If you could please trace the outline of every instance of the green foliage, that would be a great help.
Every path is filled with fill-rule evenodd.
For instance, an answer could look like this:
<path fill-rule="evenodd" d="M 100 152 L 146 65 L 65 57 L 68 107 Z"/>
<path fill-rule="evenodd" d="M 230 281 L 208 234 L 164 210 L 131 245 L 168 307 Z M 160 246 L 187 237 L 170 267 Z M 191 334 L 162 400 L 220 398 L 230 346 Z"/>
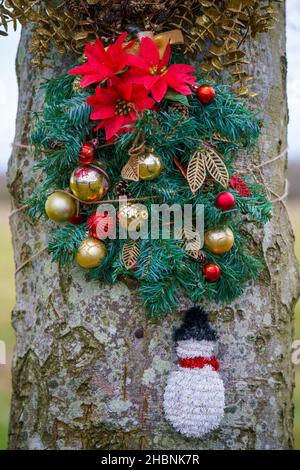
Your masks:
<path fill-rule="evenodd" d="M 87 235 L 87 229 L 85 223 L 78 226 L 67 223 L 67 224 L 63 226 L 54 232 L 49 242 L 49 250 L 52 254 L 52 261 L 59 261 L 63 264 L 70 264 L 74 259 L 77 250 L 81 243 Z"/>
<path fill-rule="evenodd" d="M 235 236 L 235 245 L 225 256 L 217 256 L 204 247 L 208 262 L 216 262 L 222 270 L 222 277 L 215 283 L 209 283 L 204 278 L 201 265 L 186 254 L 182 240 L 164 240 L 162 234 L 158 240 L 138 240 L 140 255 L 135 267 L 128 270 L 124 267 L 121 256 L 124 240 L 105 240 L 107 255 L 102 265 L 88 271 L 88 278 L 107 283 L 115 283 L 119 276 L 129 276 L 138 280 L 140 296 L 148 312 L 153 316 L 170 313 L 175 310 L 182 295 L 188 296 L 193 303 L 205 299 L 229 302 L 242 293 L 248 281 L 256 278 L 263 267 L 259 258 L 252 253 L 256 250 L 244 229 L 246 222 L 259 226 L 267 222 L 270 216 L 270 205 L 263 187 L 249 175 L 244 178 L 251 191 L 251 197 L 241 197 L 236 190 L 228 189 L 235 196 L 236 204 L 233 210 L 224 212 L 214 206 L 216 197 L 224 189 L 214 181 L 212 191 L 200 190 L 193 196 L 184 178 L 174 163 L 174 156 L 187 168 L 192 155 L 199 147 L 201 140 L 213 146 L 223 158 L 230 175 L 236 173 L 235 162 L 241 152 L 245 153 L 255 145 L 260 133 L 261 119 L 228 91 L 228 87 L 215 85 L 216 100 L 210 106 L 203 106 L 193 94 L 188 99 L 190 117 L 184 119 L 178 111 L 173 111 L 171 107 L 173 95 L 163 103 L 160 112 L 146 111 L 137 122 L 133 132 L 124 133 L 111 145 L 97 149 L 97 158 L 106 166 L 111 182 L 107 199 L 114 199 L 113 186 L 121 180 L 120 171 L 128 160 L 128 152 L 139 132 L 143 133 L 148 146 L 153 148 L 163 161 L 164 171 L 155 181 L 130 182 L 129 188 L 134 198 L 153 196 L 146 204 L 149 210 L 151 203 L 192 204 L 195 210 L 197 204 L 204 204 L 205 229 L 229 225 Z M 43 171 L 44 179 L 42 184 L 27 202 L 31 216 L 40 216 L 43 212 L 47 194 L 54 190 L 68 188 L 70 174 L 78 164 L 78 152 L 84 142 L 96 136 L 92 129 L 96 124 L 89 119 L 90 109 L 85 100 L 93 91 L 73 92 L 73 76 L 47 82 L 46 87 L 45 104 L 41 113 L 36 116 L 36 124 L 32 137 L 39 159 L 36 167 Z M 68 263 L 72 262 L 79 244 L 87 235 L 86 223 L 76 226 L 67 223 L 53 233 L 48 249 L 53 253 L 53 260 Z M 95 211 L 95 207 L 82 204 L 81 211 L 86 217 Z"/>

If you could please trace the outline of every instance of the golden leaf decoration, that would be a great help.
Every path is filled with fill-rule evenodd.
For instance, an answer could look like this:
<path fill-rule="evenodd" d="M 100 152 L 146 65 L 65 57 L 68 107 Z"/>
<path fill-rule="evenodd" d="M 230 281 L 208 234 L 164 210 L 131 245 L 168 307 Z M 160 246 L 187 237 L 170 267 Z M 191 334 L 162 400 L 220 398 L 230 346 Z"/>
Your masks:
<path fill-rule="evenodd" d="M 134 181 L 139 181 L 139 167 L 138 163 L 139 157 L 138 155 L 132 155 L 122 170 L 121 173 L 122 178 L 127 180 Z"/>
<path fill-rule="evenodd" d="M 219 184 L 225 188 L 227 188 L 229 183 L 229 176 L 228 171 L 224 162 L 219 154 L 211 147 L 205 146 L 204 153 L 205 162 L 206 168 L 210 174 Z"/>
<path fill-rule="evenodd" d="M 122 261 L 126 269 L 128 270 L 135 266 L 137 263 L 140 254 L 140 250 L 138 245 L 136 241 L 134 240 L 130 240 L 129 242 L 123 245 L 122 254 Z"/>
<path fill-rule="evenodd" d="M 205 181 L 206 173 L 205 162 L 204 155 L 202 155 L 201 151 L 196 151 L 193 155 L 189 163 L 187 170 L 187 181 L 192 192 L 194 195 L 200 188 Z"/>
<path fill-rule="evenodd" d="M 225 188 L 227 188 L 229 183 L 229 175 L 225 164 L 222 158 L 213 147 L 201 141 L 201 146 L 193 155 L 189 163 L 187 170 L 186 178 L 193 195 L 200 189 L 209 173 L 212 178 Z"/>

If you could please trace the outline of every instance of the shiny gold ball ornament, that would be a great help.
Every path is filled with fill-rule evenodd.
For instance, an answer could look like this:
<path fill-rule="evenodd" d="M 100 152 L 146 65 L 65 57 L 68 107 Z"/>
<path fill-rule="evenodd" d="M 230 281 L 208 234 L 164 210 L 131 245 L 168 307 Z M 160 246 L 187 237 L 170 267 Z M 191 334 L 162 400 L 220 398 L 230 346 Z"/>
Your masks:
<path fill-rule="evenodd" d="M 227 227 L 223 227 L 225 228 L 213 229 L 205 232 L 204 242 L 206 247 L 216 254 L 223 254 L 229 251 L 232 247 L 234 243 L 234 235 L 231 229 Z"/>
<path fill-rule="evenodd" d="M 56 222 L 64 222 L 70 219 L 75 214 L 76 210 L 76 203 L 72 197 L 72 196 L 64 192 L 56 191 L 51 194 L 47 199 L 45 206 L 45 211 L 49 219 L 50 219 Z"/>
<path fill-rule="evenodd" d="M 158 177 L 163 170 L 163 166 L 160 157 L 154 153 L 153 149 L 146 149 L 145 154 L 139 158 L 138 163 L 139 178 L 142 180 L 152 180 Z"/>
<path fill-rule="evenodd" d="M 118 214 L 118 218 L 119 224 L 122 228 L 128 230 L 128 231 L 133 230 L 139 230 L 147 223 L 148 219 L 148 212 L 145 206 L 139 203 L 129 204 L 131 203 L 126 203 L 120 207 Z"/>
<path fill-rule="evenodd" d="M 74 170 L 71 176 L 70 181 L 70 188 L 73 194 L 80 200 L 84 202 L 91 202 L 101 200 L 105 196 L 108 191 L 109 187 L 109 179 L 107 174 L 103 168 L 99 166 L 93 165 L 86 165 L 82 164 Z"/>
<path fill-rule="evenodd" d="M 87 237 L 89 238 L 84 239 L 79 247 L 75 256 L 75 259 L 79 266 L 86 269 L 93 268 L 97 267 L 101 265 L 106 255 L 106 248 L 105 244 L 101 241 L 92 237 Z"/>

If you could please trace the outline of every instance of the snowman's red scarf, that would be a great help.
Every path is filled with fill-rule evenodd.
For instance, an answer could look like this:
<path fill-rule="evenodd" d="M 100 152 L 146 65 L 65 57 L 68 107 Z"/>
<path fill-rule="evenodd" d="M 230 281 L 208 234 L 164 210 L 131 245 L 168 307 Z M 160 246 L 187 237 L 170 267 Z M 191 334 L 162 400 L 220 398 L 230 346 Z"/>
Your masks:
<path fill-rule="evenodd" d="M 179 365 L 184 368 L 203 368 L 207 365 L 211 366 L 215 371 L 219 371 L 220 365 L 216 357 L 214 356 L 208 357 L 198 356 L 200 357 L 186 358 L 179 358 Z"/>

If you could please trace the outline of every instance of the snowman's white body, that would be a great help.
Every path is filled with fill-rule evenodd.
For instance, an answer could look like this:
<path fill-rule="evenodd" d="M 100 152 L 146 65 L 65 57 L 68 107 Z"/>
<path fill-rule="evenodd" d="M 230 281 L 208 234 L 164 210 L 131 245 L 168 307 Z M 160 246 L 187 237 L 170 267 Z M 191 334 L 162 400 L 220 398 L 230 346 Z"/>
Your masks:
<path fill-rule="evenodd" d="M 210 365 L 206 365 L 202 368 L 185 368 L 178 366 L 176 370 L 172 371 L 169 376 L 164 396 L 164 405 L 165 415 L 167 419 L 177 431 L 188 437 L 200 437 L 218 427 L 223 416 L 225 403 L 223 383 L 217 371 Z M 215 343 L 211 341 L 197 341 L 192 339 L 185 341 L 178 341 L 177 346 L 177 353 L 180 358 L 193 358 L 201 356 L 208 358 L 212 357 L 214 354 Z"/>

